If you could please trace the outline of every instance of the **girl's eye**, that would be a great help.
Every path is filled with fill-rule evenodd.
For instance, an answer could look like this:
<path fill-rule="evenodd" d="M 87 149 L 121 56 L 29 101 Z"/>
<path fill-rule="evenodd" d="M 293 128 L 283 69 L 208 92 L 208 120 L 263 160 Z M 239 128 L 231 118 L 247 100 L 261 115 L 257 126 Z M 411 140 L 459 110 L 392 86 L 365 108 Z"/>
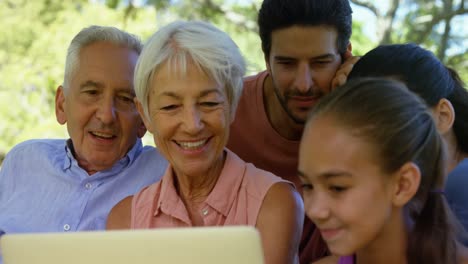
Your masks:
<path fill-rule="evenodd" d="M 301 186 L 302 190 L 306 191 L 308 190 L 312 190 L 313 188 L 314 187 L 310 184 L 301 184 Z"/>
<path fill-rule="evenodd" d="M 221 103 L 217 102 L 202 102 L 201 105 L 203 106 L 212 107 L 217 106 Z"/>
<path fill-rule="evenodd" d="M 347 187 L 339 186 L 331 186 L 330 185 L 329 190 L 336 193 L 340 193 L 346 191 L 347 189 Z"/>

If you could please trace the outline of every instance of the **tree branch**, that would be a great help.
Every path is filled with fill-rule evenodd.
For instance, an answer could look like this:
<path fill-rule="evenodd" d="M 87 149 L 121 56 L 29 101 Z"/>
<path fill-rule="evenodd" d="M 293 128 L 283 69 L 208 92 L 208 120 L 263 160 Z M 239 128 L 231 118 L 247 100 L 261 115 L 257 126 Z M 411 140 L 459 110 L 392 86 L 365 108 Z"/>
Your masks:
<path fill-rule="evenodd" d="M 393 26 L 397 11 L 400 5 L 400 0 L 393 0 L 390 8 L 383 19 L 384 27 L 384 33 L 380 42 L 380 44 L 390 44 L 391 42 L 391 34 L 393 30 Z"/>
<path fill-rule="evenodd" d="M 453 16 L 459 15 L 468 14 L 468 9 L 463 7 L 461 7 L 453 13 Z"/>
<path fill-rule="evenodd" d="M 225 8 L 216 3 L 211 0 L 195 0 L 198 1 L 200 5 L 212 10 L 216 13 L 221 15 L 225 17 L 228 21 L 232 23 L 238 27 L 249 31 L 258 32 L 257 25 L 251 21 L 244 15 Z"/>
<path fill-rule="evenodd" d="M 374 5 L 369 2 L 360 0 L 349 0 L 356 5 L 363 7 L 369 10 L 378 17 L 382 16 L 378 10 L 375 5 Z"/>
<path fill-rule="evenodd" d="M 425 30 L 419 34 L 419 38 L 418 36 L 416 43 L 422 43 L 427 36 L 431 33 L 434 27 L 442 21 L 449 21 L 454 17 L 458 15 L 468 14 L 468 9 L 462 7 L 457 10 L 449 13 L 440 13 L 434 16 L 432 20 L 428 23 L 425 26 Z"/>

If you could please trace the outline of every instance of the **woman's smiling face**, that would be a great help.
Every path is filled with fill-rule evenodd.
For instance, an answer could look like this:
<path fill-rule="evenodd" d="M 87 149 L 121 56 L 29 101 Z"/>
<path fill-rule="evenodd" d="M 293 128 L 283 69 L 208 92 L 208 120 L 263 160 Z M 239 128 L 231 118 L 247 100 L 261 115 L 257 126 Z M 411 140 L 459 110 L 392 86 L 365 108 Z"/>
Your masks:
<path fill-rule="evenodd" d="M 149 131 L 153 134 L 155 143 L 160 151 L 168 160 L 177 174 L 183 174 L 193 176 L 206 174 L 213 167 L 223 162 L 223 150 L 227 142 L 231 120 L 230 106 L 223 86 L 212 79 L 192 63 L 188 63 L 186 74 L 172 73 L 164 63 L 155 73 L 151 83 L 148 102 L 149 114 L 149 120 L 145 118 L 145 123 Z"/>

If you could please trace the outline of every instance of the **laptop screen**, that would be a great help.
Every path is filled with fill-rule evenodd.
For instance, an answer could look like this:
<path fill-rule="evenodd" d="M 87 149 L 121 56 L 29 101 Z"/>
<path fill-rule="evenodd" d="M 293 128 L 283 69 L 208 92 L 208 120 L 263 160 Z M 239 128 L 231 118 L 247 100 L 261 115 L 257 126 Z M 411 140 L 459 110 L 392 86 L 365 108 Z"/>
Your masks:
<path fill-rule="evenodd" d="M 217 263 L 246 263 L 259 264 L 264 262 L 259 233 L 255 228 L 244 226 L 234 226 L 232 227 L 214 227 L 182 228 L 110 231 L 63 233 L 19 234 L 4 235 L 0 240 L 4 260 L 4 264 L 100 264 L 121 264 L 137 263 L 141 264 L 168 263 L 201 263 L 206 264 Z"/>

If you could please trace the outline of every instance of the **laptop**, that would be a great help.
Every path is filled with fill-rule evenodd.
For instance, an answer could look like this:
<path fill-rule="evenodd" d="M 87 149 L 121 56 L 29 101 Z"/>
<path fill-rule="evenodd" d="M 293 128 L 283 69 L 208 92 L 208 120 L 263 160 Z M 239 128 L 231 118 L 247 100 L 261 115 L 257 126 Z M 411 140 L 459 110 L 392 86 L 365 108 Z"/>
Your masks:
<path fill-rule="evenodd" d="M 177 263 L 212 264 L 217 263 L 237 264 L 241 263 L 250 264 L 258 264 L 263 263 L 263 253 L 259 233 L 255 228 L 244 226 L 233 226 L 231 227 L 208 227 L 186 228 L 153 229 L 139 230 L 82 232 L 66 233 L 8 234 L 1 237 L 0 242 L 1 250 L 5 264 L 136 264 Z"/>

